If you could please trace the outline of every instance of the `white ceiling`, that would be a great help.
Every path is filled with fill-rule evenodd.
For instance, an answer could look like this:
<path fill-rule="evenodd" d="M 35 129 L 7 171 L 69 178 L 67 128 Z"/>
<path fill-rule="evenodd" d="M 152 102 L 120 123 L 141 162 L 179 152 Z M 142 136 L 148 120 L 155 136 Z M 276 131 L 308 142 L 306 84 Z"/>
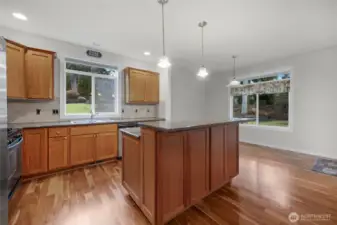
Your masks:
<path fill-rule="evenodd" d="M 166 8 L 167 53 L 174 63 L 197 67 L 200 62 L 200 29 L 197 25 L 199 21 L 205 20 L 209 23 L 205 30 L 205 43 L 206 65 L 211 71 L 232 68 L 231 54 L 239 55 L 238 66 L 245 66 L 265 61 L 337 45 L 337 0 L 331 0 L 171 0 Z M 101 44 L 99 48 L 139 59 L 156 61 L 161 54 L 161 9 L 156 0 L 31 0 L 0 0 L 0 25 L 34 33 L 61 40 L 93 47 L 93 42 Z M 14 10 L 24 13 L 28 18 L 27 22 L 20 21 L 11 17 Z M 149 57 L 143 56 L 143 51 L 150 51 L 153 55 Z"/>

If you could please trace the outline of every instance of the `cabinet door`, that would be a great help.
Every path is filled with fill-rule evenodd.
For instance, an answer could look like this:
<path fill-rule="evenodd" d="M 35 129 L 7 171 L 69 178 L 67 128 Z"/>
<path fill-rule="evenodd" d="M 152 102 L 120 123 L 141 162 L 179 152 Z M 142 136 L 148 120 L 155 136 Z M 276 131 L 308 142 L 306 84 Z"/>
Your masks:
<path fill-rule="evenodd" d="M 23 140 L 24 138 L 22 153 L 22 172 L 24 176 L 41 173 L 47 172 L 47 159 L 48 161 L 47 152 L 47 129 L 44 128 L 40 129 L 25 129 L 23 133 Z"/>
<path fill-rule="evenodd" d="M 238 124 L 234 123 L 233 124 L 229 124 L 225 126 L 226 139 L 227 147 L 226 145 L 227 154 L 227 158 L 226 162 L 227 166 L 227 178 L 231 179 L 237 175 L 238 175 L 239 171 L 239 158 L 238 137 Z"/>
<path fill-rule="evenodd" d="M 117 141 L 118 143 L 117 137 L 117 133 L 115 132 L 110 132 L 108 133 L 101 133 L 97 134 L 96 141 L 96 160 L 102 160 L 115 157 L 117 156 Z"/>
<path fill-rule="evenodd" d="M 143 103 L 145 99 L 145 92 L 146 80 L 144 74 L 144 72 L 130 69 L 129 78 L 129 102 L 132 103 L 132 102 L 137 103 Z"/>
<path fill-rule="evenodd" d="M 53 170 L 67 167 L 68 165 L 68 137 L 57 137 L 55 138 L 49 138 L 49 170 Z"/>
<path fill-rule="evenodd" d="M 141 164 L 141 160 L 140 143 L 139 139 L 132 138 L 124 134 L 122 139 L 123 143 L 123 176 L 122 178 L 124 187 L 127 189 L 132 197 L 139 206 L 140 202 L 142 190 L 141 187 L 141 170 L 142 172 Z"/>
<path fill-rule="evenodd" d="M 53 81 L 53 63 L 54 59 L 53 58 L 53 54 L 46 53 L 41 51 L 33 50 L 29 49 L 26 53 L 25 58 L 25 70 L 26 74 L 27 94 L 28 98 L 35 99 L 52 99 L 54 94 Z"/>
<path fill-rule="evenodd" d="M 25 48 L 22 46 L 16 45 L 9 42 L 7 42 L 7 60 L 6 58 L 7 66 L 7 94 L 8 98 L 22 99 L 26 98 L 25 74 L 24 72 Z"/>
<path fill-rule="evenodd" d="M 146 81 L 145 98 L 145 102 L 148 103 L 159 103 L 159 76 L 157 75 L 152 74 L 146 76 Z"/>
<path fill-rule="evenodd" d="M 227 179 L 226 175 L 227 171 L 227 160 L 226 147 L 225 143 L 226 139 L 225 134 L 225 126 L 220 125 L 222 126 L 215 126 L 210 128 L 210 187 L 211 191 L 213 191 L 223 186 L 225 183 Z"/>
<path fill-rule="evenodd" d="M 70 164 L 71 166 L 94 162 L 95 158 L 94 156 L 95 148 L 95 138 L 93 134 L 89 134 L 87 135 L 71 136 L 70 153 Z"/>
<path fill-rule="evenodd" d="M 159 224 L 163 224 L 163 222 L 167 222 L 179 213 L 185 208 L 184 189 L 184 143 L 184 133 L 175 132 L 173 133 L 168 133 L 164 132 L 158 134 L 159 140 L 157 147 L 157 157 L 159 161 L 157 161 L 158 184 L 157 191 L 157 195 L 158 201 L 157 206 L 161 211 L 163 215 L 158 215 L 157 222 Z M 185 177 L 185 182 L 188 181 L 188 177 Z"/>
<path fill-rule="evenodd" d="M 189 168 L 188 171 L 190 179 L 188 183 L 189 187 L 188 187 L 190 195 L 187 200 L 186 205 L 194 204 L 199 201 L 205 196 L 206 196 L 209 191 L 209 156 L 208 133 L 208 129 L 202 129 L 196 130 L 188 131 L 187 136 L 187 154 L 189 161 L 187 164 Z"/>

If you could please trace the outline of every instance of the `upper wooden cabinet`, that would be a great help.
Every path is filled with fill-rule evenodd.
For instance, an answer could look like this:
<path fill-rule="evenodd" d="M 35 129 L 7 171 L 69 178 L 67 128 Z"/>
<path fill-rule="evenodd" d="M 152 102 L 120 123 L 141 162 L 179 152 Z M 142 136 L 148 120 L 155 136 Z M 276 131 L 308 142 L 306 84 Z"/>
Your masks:
<path fill-rule="evenodd" d="M 11 99 L 54 99 L 54 52 L 39 49 L 31 48 L 25 46 L 7 39 L 7 60 L 6 58 L 7 66 L 7 97 Z"/>
<path fill-rule="evenodd" d="M 26 97 L 26 91 L 24 71 L 25 51 L 25 47 L 19 44 L 12 42 L 8 42 L 7 40 L 7 60 L 6 58 L 7 64 L 7 94 L 8 98 L 23 99 L 27 98 Z"/>
<path fill-rule="evenodd" d="M 54 61 L 54 53 L 35 49 L 28 49 L 25 56 L 25 69 L 26 75 L 27 93 L 27 97 L 33 99 L 53 99 L 54 97 L 53 79 L 54 67 L 53 63 Z"/>
<path fill-rule="evenodd" d="M 125 102 L 129 104 L 159 104 L 159 73 L 154 72 L 132 68 L 127 67 L 124 71 L 125 79 Z"/>

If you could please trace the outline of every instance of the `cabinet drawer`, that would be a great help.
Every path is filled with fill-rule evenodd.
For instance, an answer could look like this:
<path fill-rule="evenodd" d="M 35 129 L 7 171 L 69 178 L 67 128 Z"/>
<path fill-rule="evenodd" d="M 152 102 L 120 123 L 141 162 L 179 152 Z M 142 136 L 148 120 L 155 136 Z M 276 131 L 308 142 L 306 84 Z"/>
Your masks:
<path fill-rule="evenodd" d="M 68 128 L 64 127 L 57 127 L 53 128 L 49 128 L 49 137 L 63 137 L 67 136 L 68 132 Z"/>
<path fill-rule="evenodd" d="M 105 125 L 96 125 L 80 126 L 72 127 L 70 130 L 70 134 L 73 135 L 77 135 L 92 134 L 108 132 L 117 132 L 117 124 L 109 124 Z"/>

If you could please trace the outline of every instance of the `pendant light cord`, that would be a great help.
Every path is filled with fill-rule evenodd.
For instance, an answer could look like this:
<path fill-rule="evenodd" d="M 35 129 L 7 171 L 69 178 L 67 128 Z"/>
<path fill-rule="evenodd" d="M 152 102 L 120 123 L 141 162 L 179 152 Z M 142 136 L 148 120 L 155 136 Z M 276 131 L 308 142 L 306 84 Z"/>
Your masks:
<path fill-rule="evenodd" d="M 202 35 L 201 34 L 201 39 L 202 45 L 201 43 L 202 47 L 201 45 L 202 49 L 202 64 L 204 64 L 204 27 L 205 26 L 201 27 L 201 31 Z"/>
<path fill-rule="evenodd" d="M 164 3 L 162 3 L 162 31 L 163 47 L 163 55 L 166 56 L 165 43 L 165 30 L 164 15 Z"/>
<path fill-rule="evenodd" d="M 233 78 L 236 79 L 236 56 L 233 56 L 234 63 L 233 66 Z"/>

